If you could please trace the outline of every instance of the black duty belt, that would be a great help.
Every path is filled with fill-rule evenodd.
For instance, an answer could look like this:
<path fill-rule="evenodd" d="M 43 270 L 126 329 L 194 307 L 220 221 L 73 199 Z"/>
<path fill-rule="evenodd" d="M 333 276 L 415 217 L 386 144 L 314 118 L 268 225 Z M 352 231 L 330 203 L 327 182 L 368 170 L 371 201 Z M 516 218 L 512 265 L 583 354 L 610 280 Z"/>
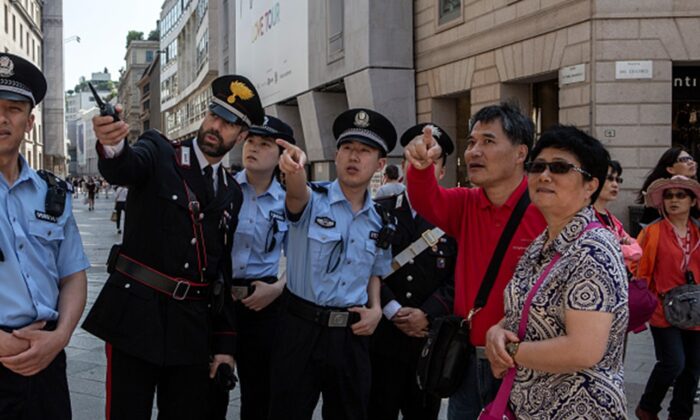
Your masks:
<path fill-rule="evenodd" d="M 41 329 L 44 331 L 53 331 L 56 329 L 57 325 L 57 321 L 46 321 L 46 322 L 45 326 Z M 21 329 L 25 327 L 22 327 L 12 328 L 13 327 L 0 326 L 0 330 L 1 330 L 8 333 L 12 333 L 12 331 Z M 28 325 L 25 326 L 31 325 L 32 324 L 28 324 Z M 39 321 L 34 321 L 37 322 Z"/>
<path fill-rule="evenodd" d="M 180 278 L 171 277 L 160 272 L 126 256 L 121 253 L 117 258 L 115 269 L 126 276 L 171 297 L 176 300 L 196 300 L 208 298 L 208 288 L 209 284 L 194 282 Z"/>
<path fill-rule="evenodd" d="M 354 312 L 350 312 L 345 308 L 328 307 L 320 306 L 300 298 L 290 292 L 284 291 L 289 296 L 287 310 L 294 315 L 305 320 L 310 321 L 325 327 L 338 328 L 348 327 L 361 320 L 359 313 Z"/>

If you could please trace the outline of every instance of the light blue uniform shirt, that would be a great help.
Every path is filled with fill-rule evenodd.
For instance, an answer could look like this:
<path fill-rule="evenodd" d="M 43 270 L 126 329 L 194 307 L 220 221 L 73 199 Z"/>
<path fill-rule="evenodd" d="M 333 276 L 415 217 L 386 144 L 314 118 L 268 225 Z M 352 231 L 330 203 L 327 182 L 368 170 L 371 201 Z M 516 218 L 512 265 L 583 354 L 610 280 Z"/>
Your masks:
<path fill-rule="evenodd" d="M 279 182 L 274 178 L 266 192 L 257 196 L 254 187 L 248 183 L 245 170 L 236 174 L 235 178 L 241 186 L 244 198 L 240 211 L 232 249 L 233 273 L 235 278 L 247 278 L 251 279 L 272 276 L 277 277 L 279 270 L 280 253 L 285 242 L 288 226 L 285 214 L 285 192 Z M 274 247 L 270 247 L 274 239 Z"/>
<path fill-rule="evenodd" d="M 391 252 L 377 247 L 375 239 L 382 227 L 381 217 L 375 209 L 369 193 L 366 193 L 364 207 L 354 214 L 337 181 L 317 184 L 329 189 L 327 193 L 311 191 L 310 198 L 298 221 L 290 223 L 287 248 L 287 286 L 293 294 L 321 306 L 346 307 L 364 305 L 368 302 L 367 289 L 371 275 L 385 276 L 391 272 Z"/>
<path fill-rule="evenodd" d="M 54 222 L 45 220 L 45 198 L 48 187 L 45 181 L 33 170 L 28 167 L 26 160 L 20 156 L 21 168 L 19 178 L 10 189 L 4 177 L 0 174 L 0 247 L 5 257 L 5 261 L 0 263 L 0 327 L 19 328 L 40 320 L 53 321 L 59 319 L 57 310 L 60 279 L 88 268 L 90 264 L 84 252 L 79 232 L 72 211 L 71 192 L 67 193 L 65 209 L 62 215 Z"/>

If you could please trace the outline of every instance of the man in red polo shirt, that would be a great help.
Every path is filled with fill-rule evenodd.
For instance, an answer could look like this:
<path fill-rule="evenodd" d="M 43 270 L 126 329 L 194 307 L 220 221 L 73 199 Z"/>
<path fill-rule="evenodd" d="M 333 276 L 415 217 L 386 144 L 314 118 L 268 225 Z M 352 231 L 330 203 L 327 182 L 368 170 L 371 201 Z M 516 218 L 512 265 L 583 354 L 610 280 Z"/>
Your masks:
<path fill-rule="evenodd" d="M 464 157 L 470 180 L 477 188 L 441 188 L 434 177 L 432 166 L 443 152 L 428 130 L 424 130 L 423 136 L 416 137 L 405 149 L 405 155 L 411 166 L 407 172 L 407 188 L 415 210 L 428 221 L 441 228 L 458 242 L 458 253 L 455 277 L 454 313 L 465 318 L 472 308 L 497 243 L 520 197 L 527 192 L 524 165 L 533 140 L 534 124 L 513 105 L 501 104 L 482 108 L 470 120 L 470 132 Z M 495 397 L 499 383 L 492 375 L 483 351 L 486 331 L 503 317 L 503 290 L 511 278 L 517 262 L 531 242 L 545 229 L 546 223 L 539 210 L 530 205 L 516 231 L 501 262 L 499 271 L 485 307 L 473 316 L 470 342 L 477 347 L 470 358 L 469 367 L 463 383 L 449 401 L 448 420 L 476 419 L 483 407 Z"/>

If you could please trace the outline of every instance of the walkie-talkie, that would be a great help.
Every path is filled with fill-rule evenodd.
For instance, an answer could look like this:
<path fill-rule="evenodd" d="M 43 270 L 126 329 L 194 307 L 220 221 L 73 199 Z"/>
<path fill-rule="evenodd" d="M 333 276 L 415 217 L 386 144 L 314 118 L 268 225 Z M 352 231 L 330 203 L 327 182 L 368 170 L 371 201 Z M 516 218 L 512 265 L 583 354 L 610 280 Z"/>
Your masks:
<path fill-rule="evenodd" d="M 113 121 L 116 122 L 120 120 L 118 114 L 115 109 L 111 104 L 106 102 L 101 99 L 96 90 L 90 82 L 87 83 L 91 90 L 93 94 L 95 101 L 97 105 L 100 110 L 100 115 L 105 116 L 109 115 L 113 117 Z"/>

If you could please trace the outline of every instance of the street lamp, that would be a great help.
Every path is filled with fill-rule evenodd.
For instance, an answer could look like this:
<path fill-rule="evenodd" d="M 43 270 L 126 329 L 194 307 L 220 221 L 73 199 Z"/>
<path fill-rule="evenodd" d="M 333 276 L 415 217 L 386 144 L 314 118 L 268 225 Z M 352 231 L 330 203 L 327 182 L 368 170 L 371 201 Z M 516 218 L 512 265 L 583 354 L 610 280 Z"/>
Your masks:
<path fill-rule="evenodd" d="M 62 92 L 63 98 L 63 127 L 64 149 L 64 155 L 66 156 L 65 163 L 66 168 L 65 169 L 66 174 L 70 173 L 69 172 L 69 168 L 71 159 L 69 150 L 70 142 L 67 135 L 68 123 L 66 116 L 66 104 L 65 77 L 65 71 L 63 72 L 64 82 L 64 91 Z M 74 35 L 63 39 L 63 45 L 67 44 L 73 41 L 80 43 L 81 41 L 81 37 L 77 35 Z M 65 61 L 62 61 L 63 67 L 65 67 Z"/>
<path fill-rule="evenodd" d="M 80 36 L 74 35 L 64 39 L 63 42 L 65 44 L 67 43 L 75 40 L 78 43 L 82 42 Z"/>

